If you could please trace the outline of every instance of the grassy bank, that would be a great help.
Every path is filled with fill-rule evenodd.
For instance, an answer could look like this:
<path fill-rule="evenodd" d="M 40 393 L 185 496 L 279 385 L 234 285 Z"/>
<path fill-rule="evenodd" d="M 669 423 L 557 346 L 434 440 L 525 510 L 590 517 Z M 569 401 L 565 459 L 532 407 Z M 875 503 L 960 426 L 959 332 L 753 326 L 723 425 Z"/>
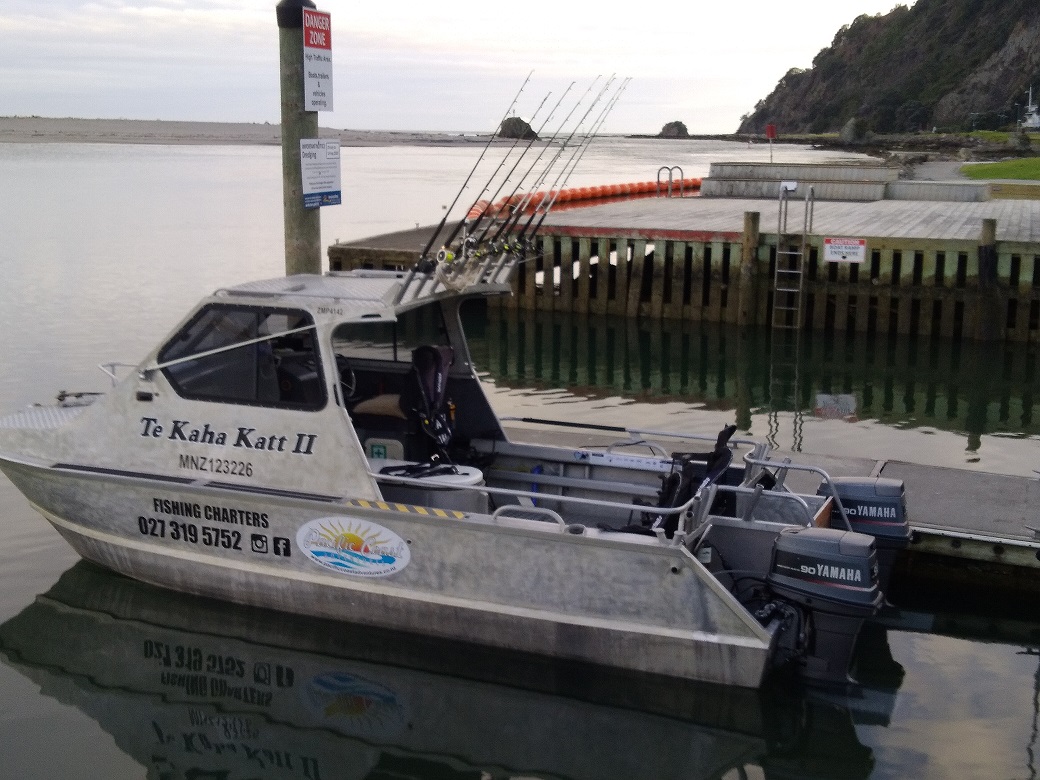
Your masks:
<path fill-rule="evenodd" d="M 1040 180 L 1040 158 L 1032 157 L 1017 159 L 1005 160 L 997 162 L 966 165 L 960 170 L 964 175 L 972 179 L 1004 179 L 1027 180 Z"/>

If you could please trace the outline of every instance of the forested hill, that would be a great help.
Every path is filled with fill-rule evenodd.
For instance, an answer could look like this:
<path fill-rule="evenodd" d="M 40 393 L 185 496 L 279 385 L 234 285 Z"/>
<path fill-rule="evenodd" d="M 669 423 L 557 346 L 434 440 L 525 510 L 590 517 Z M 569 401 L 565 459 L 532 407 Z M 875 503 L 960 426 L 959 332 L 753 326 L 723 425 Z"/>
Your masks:
<path fill-rule="evenodd" d="M 852 117 L 862 120 L 861 127 L 876 132 L 904 132 L 935 127 L 948 129 L 993 128 L 1016 121 L 1026 101 L 1031 82 L 1035 98 L 1040 98 L 1040 4 L 1035 0 L 919 0 L 911 9 L 900 5 L 886 15 L 862 16 L 838 31 L 831 46 L 819 52 L 809 70 L 793 68 L 781 79 L 772 93 L 743 118 L 738 133 L 760 133 L 772 122 L 780 133 L 813 133 L 839 131 Z"/>

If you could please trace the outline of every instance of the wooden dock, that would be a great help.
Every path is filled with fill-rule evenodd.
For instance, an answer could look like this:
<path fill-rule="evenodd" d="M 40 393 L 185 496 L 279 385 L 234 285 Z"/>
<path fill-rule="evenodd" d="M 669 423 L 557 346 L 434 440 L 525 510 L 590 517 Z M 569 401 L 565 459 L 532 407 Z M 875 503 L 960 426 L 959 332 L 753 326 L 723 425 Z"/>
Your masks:
<path fill-rule="evenodd" d="M 803 320 L 805 327 L 822 331 L 934 335 L 951 339 L 1034 341 L 1040 338 L 1040 201 L 999 199 L 979 202 L 887 200 L 867 202 L 816 201 L 806 263 Z M 502 305 L 521 309 L 675 320 L 763 324 L 771 322 L 779 227 L 777 200 L 697 197 L 675 198 L 661 197 L 614 203 L 550 214 L 541 228 L 535 253 L 514 281 L 515 296 Z M 332 246 L 329 250 L 330 268 L 411 268 L 432 227 Z M 825 237 L 852 237 L 866 240 L 866 257 L 863 263 L 822 262 Z M 790 203 L 789 224 L 801 225 L 804 205 L 795 197 Z"/>

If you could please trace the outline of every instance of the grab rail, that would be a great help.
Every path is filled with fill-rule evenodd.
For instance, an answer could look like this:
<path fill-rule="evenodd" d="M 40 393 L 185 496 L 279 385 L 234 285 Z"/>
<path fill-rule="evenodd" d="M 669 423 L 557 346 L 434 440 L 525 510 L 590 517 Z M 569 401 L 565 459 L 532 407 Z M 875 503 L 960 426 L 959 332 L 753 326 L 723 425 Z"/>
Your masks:
<path fill-rule="evenodd" d="M 98 368 L 110 378 L 113 387 L 120 381 L 115 371 L 116 368 L 136 368 L 138 364 L 136 364 L 114 361 L 105 363 L 98 364 Z"/>
<path fill-rule="evenodd" d="M 661 176 L 662 172 L 667 171 L 667 197 L 672 197 L 673 183 L 674 180 L 673 173 L 678 171 L 678 183 L 679 197 L 684 197 L 684 176 L 682 168 L 678 165 L 674 166 L 662 166 L 657 173 L 657 194 L 660 195 L 662 183 Z"/>
<path fill-rule="evenodd" d="M 523 512 L 529 514 L 538 514 L 545 515 L 559 524 L 563 531 L 567 531 L 568 525 L 558 513 L 548 508 L 533 506 L 529 507 L 517 505 L 508 505 L 497 508 L 491 515 L 492 522 L 497 523 L 499 517 L 508 515 L 518 512 Z M 516 519 L 530 519 L 521 516 Z"/>

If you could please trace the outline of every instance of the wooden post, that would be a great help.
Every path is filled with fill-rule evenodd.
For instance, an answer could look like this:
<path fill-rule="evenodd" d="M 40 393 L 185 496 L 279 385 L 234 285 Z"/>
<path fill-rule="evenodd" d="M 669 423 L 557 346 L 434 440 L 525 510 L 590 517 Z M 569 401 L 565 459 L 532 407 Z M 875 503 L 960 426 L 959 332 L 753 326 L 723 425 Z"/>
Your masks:
<path fill-rule="evenodd" d="M 629 317 L 634 318 L 638 316 L 643 284 L 643 279 L 646 256 L 646 240 L 638 239 L 632 243 L 632 251 L 631 268 L 625 313 Z"/>
<path fill-rule="evenodd" d="M 997 281 L 996 219 L 987 218 L 983 219 L 978 252 L 978 296 L 975 338 L 980 341 L 991 341 L 1003 338 L 1003 323 L 1001 301 Z"/>
<path fill-rule="evenodd" d="M 627 314 L 630 266 L 628 257 L 629 247 L 627 239 L 620 237 L 616 237 L 615 295 L 608 308 L 609 313 L 623 316 Z"/>
<path fill-rule="evenodd" d="M 755 324 L 757 263 L 760 234 L 760 212 L 745 212 L 744 217 L 740 264 L 738 275 L 738 299 L 737 324 L 743 326 Z"/>
<path fill-rule="evenodd" d="M 316 9 L 312 0 L 281 0 L 275 8 L 279 30 L 283 198 L 285 265 L 287 275 L 306 273 L 320 274 L 322 267 L 320 224 L 320 208 L 304 209 L 300 140 L 318 137 L 318 113 L 304 110 L 303 8 Z"/>

